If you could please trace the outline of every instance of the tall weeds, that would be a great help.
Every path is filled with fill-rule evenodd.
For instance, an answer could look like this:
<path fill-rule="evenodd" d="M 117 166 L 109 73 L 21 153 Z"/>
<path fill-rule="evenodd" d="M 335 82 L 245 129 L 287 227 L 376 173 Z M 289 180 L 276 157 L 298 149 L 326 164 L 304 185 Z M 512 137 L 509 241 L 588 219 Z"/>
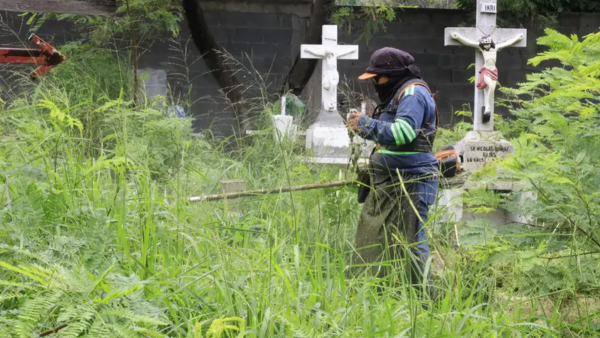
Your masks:
<path fill-rule="evenodd" d="M 170 117 L 148 104 L 135 107 L 132 103 L 131 79 L 125 62 L 98 65 L 98 60 L 75 57 L 55 71 L 32 93 L 1 107 L 0 115 L 1 135 L 0 180 L 2 184 L 0 218 L 0 335 L 8 337 L 54 336 L 59 337 L 501 337 L 560 337 L 568 327 L 570 336 L 584 336 L 596 331 L 577 322 L 570 327 L 554 309 L 542 316 L 520 311 L 523 305 L 505 298 L 497 297 L 501 290 L 487 260 L 475 259 L 469 252 L 457 251 L 444 236 L 433 237 L 434 261 L 427 263 L 440 294 L 438 302 L 418 297 L 398 276 L 393 284 L 366 277 L 346 278 L 359 209 L 353 188 L 291 193 L 233 201 L 188 204 L 187 196 L 212 193 L 223 179 L 243 178 L 250 188 L 270 188 L 337 179 L 338 171 L 302 163 L 295 143 L 274 144 L 270 132 L 252 136 L 253 142 L 232 156 L 210 138 L 191 134 L 191 119 Z M 270 100 L 265 100 L 262 111 L 269 111 Z M 86 68 L 86 78 L 76 70 Z"/>

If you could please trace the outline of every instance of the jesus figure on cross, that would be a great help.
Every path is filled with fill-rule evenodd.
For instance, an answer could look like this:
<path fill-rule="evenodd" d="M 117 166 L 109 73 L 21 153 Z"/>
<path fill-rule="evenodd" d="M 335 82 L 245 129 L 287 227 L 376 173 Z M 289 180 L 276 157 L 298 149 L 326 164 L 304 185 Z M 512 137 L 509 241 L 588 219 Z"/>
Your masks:
<path fill-rule="evenodd" d="M 482 53 L 484 61 L 484 65 L 479 71 L 479 76 L 477 84 L 477 88 L 485 90 L 486 102 L 483 108 L 483 123 L 489 122 L 491 118 L 491 113 L 494 102 L 494 94 L 498 79 L 498 69 L 496 68 L 497 52 L 505 48 L 513 45 L 524 39 L 524 35 L 520 34 L 511 39 L 502 43 L 496 44 L 490 36 L 485 36 L 478 42 L 469 39 L 456 32 L 452 32 L 450 35 L 452 39 L 456 40 L 465 45 L 476 48 Z"/>
<path fill-rule="evenodd" d="M 322 80 L 322 87 L 326 90 L 327 96 L 322 98 L 324 107 L 326 111 L 335 111 L 337 107 L 337 94 L 336 90 L 339 83 L 339 73 L 337 70 L 337 59 L 357 52 L 354 50 L 350 50 L 340 53 L 336 53 L 332 48 L 325 46 L 322 53 L 316 50 L 311 49 L 309 46 L 304 47 L 304 51 L 315 56 L 323 59 L 324 65 L 324 72 Z"/>

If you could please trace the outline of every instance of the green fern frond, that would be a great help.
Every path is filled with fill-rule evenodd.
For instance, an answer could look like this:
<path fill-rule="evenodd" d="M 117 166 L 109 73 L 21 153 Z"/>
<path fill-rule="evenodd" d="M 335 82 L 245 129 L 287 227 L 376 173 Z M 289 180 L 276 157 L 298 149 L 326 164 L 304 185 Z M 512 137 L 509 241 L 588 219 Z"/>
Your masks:
<path fill-rule="evenodd" d="M 564 65 L 572 65 L 573 55 L 569 51 L 563 50 L 553 52 L 544 52 L 533 58 L 528 61 L 528 64 L 532 65 L 536 67 L 540 65 L 541 62 L 546 61 L 554 60 L 558 60 Z"/>
<path fill-rule="evenodd" d="M 20 314 L 18 317 L 18 322 L 16 328 L 16 332 L 22 337 L 30 337 L 36 333 L 34 329 L 38 324 L 43 316 L 47 315 L 52 307 L 56 306 L 63 294 L 59 291 L 45 293 L 39 294 L 34 297 L 29 299 L 20 310 Z"/>
<path fill-rule="evenodd" d="M 68 325 L 65 329 L 61 330 L 60 335 L 61 338 L 75 338 L 79 337 L 87 331 L 88 331 L 91 326 L 90 321 L 83 318 L 76 321 L 72 321 L 68 323 Z"/>
<path fill-rule="evenodd" d="M 79 307 L 75 304 L 68 304 L 67 306 L 61 309 L 62 310 L 58 317 L 56 318 L 57 322 L 67 322 L 73 319 L 77 319 L 81 313 Z"/>
<path fill-rule="evenodd" d="M 1 294 L 0 297 L 0 305 L 1 305 L 5 302 L 16 299 L 22 297 L 22 294 L 17 293 L 14 293 L 10 294 Z"/>
<path fill-rule="evenodd" d="M 90 328 L 88 334 L 89 337 L 92 338 L 112 337 L 112 334 L 108 324 L 103 320 L 100 318 L 96 318 Z"/>
<path fill-rule="evenodd" d="M 151 317 L 139 314 L 134 313 L 127 309 L 123 309 L 119 311 L 112 314 L 127 320 L 133 323 L 140 323 L 161 326 L 167 325 L 166 323 L 155 318 L 151 318 Z"/>
<path fill-rule="evenodd" d="M 596 77 L 600 76 L 600 60 L 598 60 L 593 63 L 593 64 L 579 68 L 580 73 L 585 76 Z M 597 90 L 600 91 L 600 88 Z"/>
<path fill-rule="evenodd" d="M 33 272 L 27 271 L 27 267 L 23 268 L 12 265 L 6 262 L 4 262 L 0 261 L 0 268 L 8 269 L 9 270 L 20 274 L 30 278 L 38 282 L 42 285 L 47 285 L 47 283 L 42 277 L 44 276 L 41 276 Z"/>
<path fill-rule="evenodd" d="M 124 325 L 118 324 L 111 326 L 111 331 L 117 336 L 115 337 L 128 338 L 139 338 L 142 336 L 137 333 L 130 327 Z"/>
<path fill-rule="evenodd" d="M 24 283 L 0 280 L 0 285 L 5 287 L 9 287 L 20 288 L 31 290 L 37 290 L 41 287 L 38 284 Z"/>
<path fill-rule="evenodd" d="M 539 45 L 551 47 L 550 48 L 551 51 L 564 50 L 570 50 L 577 42 L 578 44 L 578 39 L 575 41 L 567 36 L 553 29 L 547 28 L 545 30 L 545 36 L 540 37 L 537 41 Z"/>

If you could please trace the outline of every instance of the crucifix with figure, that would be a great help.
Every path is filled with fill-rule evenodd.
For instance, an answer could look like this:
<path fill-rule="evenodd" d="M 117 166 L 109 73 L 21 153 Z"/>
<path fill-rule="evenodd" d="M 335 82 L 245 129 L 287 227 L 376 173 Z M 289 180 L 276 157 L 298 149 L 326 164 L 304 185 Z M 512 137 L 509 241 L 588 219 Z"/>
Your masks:
<path fill-rule="evenodd" d="M 461 186 L 448 189 L 441 189 L 439 205 L 443 211 L 444 217 L 457 223 L 462 220 L 471 221 L 481 219 L 496 226 L 500 226 L 516 222 L 530 222 L 525 215 L 515 215 L 501 208 L 485 214 L 477 214 L 471 213 L 461 197 L 465 191 L 478 188 L 504 193 L 511 191 L 521 194 L 521 200 L 531 199 L 526 190 L 521 191 L 513 182 L 500 179 L 484 183 L 472 180 L 469 175 L 480 170 L 492 161 L 498 158 L 504 158 L 514 152 L 514 148 L 510 142 L 503 139 L 501 133 L 494 131 L 494 94 L 498 80 L 499 70 L 496 66 L 498 51 L 510 47 L 526 47 L 527 31 L 523 29 L 501 29 L 496 26 L 497 0 L 477 0 L 477 14 L 476 28 L 445 28 L 445 46 L 456 46 L 465 45 L 476 49 L 476 77 L 474 115 L 474 130 L 468 132 L 464 138 L 454 146 L 466 176 Z"/>
<path fill-rule="evenodd" d="M 301 45 L 301 59 L 322 59 L 321 103 L 319 113 L 315 123 L 306 130 L 306 148 L 315 150 L 312 160 L 324 164 L 347 164 L 351 154 L 352 143 L 348 130 L 345 126 L 343 118 L 338 113 L 338 96 L 337 91 L 340 78 L 337 68 L 337 59 L 354 60 L 359 59 L 359 46 L 353 45 L 338 45 L 338 30 L 336 25 L 324 25 L 322 31 L 322 45 Z"/>
<path fill-rule="evenodd" d="M 339 74 L 337 70 L 337 59 L 350 59 L 357 60 L 359 57 L 359 46 L 353 45 L 338 45 L 338 34 L 336 25 L 324 25 L 322 32 L 322 45 L 301 45 L 301 58 L 306 59 L 322 59 L 322 99 L 321 112 L 336 112 L 338 103 L 337 94 L 337 87 L 339 83 Z"/>
<path fill-rule="evenodd" d="M 501 29 L 496 26 L 497 0 L 478 1 L 476 28 L 445 28 L 445 46 L 465 45 L 476 49 L 476 80 L 474 114 L 474 131 L 494 131 L 494 95 L 498 79 L 498 69 L 496 68 L 497 52 L 508 47 L 526 47 L 526 29 Z"/>

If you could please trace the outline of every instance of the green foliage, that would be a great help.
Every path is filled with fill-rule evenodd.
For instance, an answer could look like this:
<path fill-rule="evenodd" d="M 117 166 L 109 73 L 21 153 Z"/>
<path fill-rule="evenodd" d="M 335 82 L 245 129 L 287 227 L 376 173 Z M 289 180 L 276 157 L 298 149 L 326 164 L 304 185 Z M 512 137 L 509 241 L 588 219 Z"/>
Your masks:
<path fill-rule="evenodd" d="M 552 265 L 546 270 L 540 269 L 537 260 L 564 243 L 554 239 L 569 233 L 560 230 L 541 245 L 532 232 L 519 237 L 505 229 L 492 229 L 483 223 L 470 229 L 462 250 L 455 250 L 439 235 L 430 236 L 435 261 L 427 264 L 435 276 L 434 286 L 440 291 L 437 302 L 416 295 L 412 287 L 397 274 L 382 280 L 367 276 L 348 278 L 345 273 L 352 267 L 353 239 L 359 214 L 355 188 L 331 189 L 278 194 L 237 200 L 189 203 L 187 197 L 216 193 L 222 179 L 245 179 L 248 188 L 277 188 L 339 179 L 339 170 L 315 166 L 302 161 L 301 145 L 293 142 L 274 143 L 271 129 L 250 136 L 246 146 L 232 151 L 223 151 L 224 145 L 204 135 L 190 135 L 190 120 L 170 117 L 151 101 L 133 107 L 128 72 L 103 57 L 88 59 L 82 55 L 66 62 L 29 93 L 0 106 L 1 146 L 0 170 L 0 334 L 4 337 L 29 337 L 61 327 L 55 337 L 172 337 L 201 338 L 250 337 L 455 337 L 551 337 L 576 331 L 579 336 L 595 336 L 595 328 L 568 323 L 555 306 L 543 315 L 523 311 L 519 303 L 501 299 L 500 290 L 511 296 L 518 276 L 530 274 L 543 278 L 547 290 L 564 290 L 553 276 L 567 276 L 570 290 L 594 291 L 596 269 L 581 265 L 586 274 L 569 274 L 568 266 Z M 483 191 L 474 191 L 471 196 L 474 205 L 505 202 Z M 265 122 L 277 108 L 267 97 L 257 98 Z M 548 297 L 533 286 L 531 303 L 537 304 L 537 297 Z M 583 207 L 579 204 L 556 207 L 566 210 Z M 436 218 L 434 213 L 427 224 L 428 233 Z M 582 183 L 585 195 L 593 190 Z M 82 67 L 88 71 L 86 75 L 76 74 Z M 543 212 L 556 212 L 548 204 Z"/>
<path fill-rule="evenodd" d="M 114 266 L 110 266 L 107 270 L 96 276 L 90 272 L 82 270 L 79 262 L 73 261 L 69 264 L 48 264 L 52 257 L 37 257 L 4 247 L 2 251 L 3 256 L 9 256 L 16 265 L 0 261 L 0 267 L 10 272 L 1 274 L 6 287 L 3 293 L 21 295 L 25 286 L 30 298 L 12 302 L 7 304 L 6 299 L 1 305 L 8 306 L 14 309 L 3 316 L 4 330 L 8 337 L 31 337 L 44 330 L 44 323 L 49 320 L 69 325 L 59 332 L 61 337 L 80 337 L 84 334 L 88 337 L 135 337 L 162 336 L 157 333 L 159 327 L 167 324 L 159 318 L 160 311 L 144 299 L 144 284 L 135 276 L 124 276 L 112 273 Z M 23 284 L 14 283 L 10 280 L 23 280 Z"/>
<path fill-rule="evenodd" d="M 439 127 L 434 144 L 434 152 L 441 151 L 445 146 L 450 145 L 454 145 L 464 138 L 468 131 L 472 130 L 473 124 L 465 121 L 460 122 L 456 122 L 451 128 L 447 128 Z"/>
<path fill-rule="evenodd" d="M 542 25 L 551 23 L 555 21 L 558 14 L 565 12 L 600 12 L 600 2 L 593 0 L 498 0 L 498 7 L 503 18 L 511 22 L 522 22 L 534 19 L 540 20 Z M 454 0 L 458 8 L 474 12 L 479 1 L 475 0 Z"/>
<path fill-rule="evenodd" d="M 502 134 L 510 137 L 515 148 L 515 154 L 483 170 L 480 176 L 488 180 L 495 177 L 514 182 L 520 186 L 518 194 L 497 199 L 490 199 L 481 191 L 468 196 L 467 203 L 473 203 L 479 211 L 488 211 L 500 205 L 510 212 L 531 217 L 501 231 L 492 230 L 488 224 L 477 224 L 466 227 L 465 232 L 472 240 L 466 241 L 476 258 L 492 264 L 493 269 L 510 270 L 512 279 L 504 278 L 503 283 L 523 292 L 539 290 L 545 293 L 558 293 L 567 296 L 572 293 L 598 295 L 598 270 L 597 259 L 600 254 L 600 195 L 597 188 L 600 184 L 600 151 L 600 104 L 594 98 L 600 91 L 598 59 L 600 55 L 600 33 L 590 35 L 581 40 L 576 36 L 569 37 L 547 28 L 545 36 L 538 39 L 538 44 L 549 47 L 547 51 L 530 60 L 529 64 L 537 65 L 549 60 L 558 60 L 563 67 L 549 68 L 530 76 L 516 88 L 501 88 L 509 99 L 504 100 L 506 105 L 512 107 L 512 116 L 499 124 Z M 535 200 L 519 198 L 521 193 L 534 193 Z M 485 236 L 476 229 L 486 229 Z"/>
<path fill-rule="evenodd" d="M 131 16 L 130 20 L 134 20 L 137 29 L 143 37 L 153 37 L 159 32 L 164 31 L 169 32 L 174 36 L 178 36 L 181 21 L 183 20 L 183 16 L 181 12 L 181 2 L 177 0 L 126 0 L 118 9 L 117 13 L 126 16 Z M 129 11 L 126 3 L 129 2 Z"/>
<path fill-rule="evenodd" d="M 336 4 L 340 6 L 386 6 L 395 8 L 400 7 L 408 7 L 408 5 L 414 5 L 414 7 L 427 8 L 454 8 L 454 1 L 442 0 L 375 0 L 336 0 Z"/>
<path fill-rule="evenodd" d="M 391 7 L 383 5 L 377 5 L 375 6 L 363 6 L 358 9 L 351 7 L 339 7 L 331 15 L 331 22 L 350 32 L 354 30 L 360 31 L 359 37 L 357 38 L 357 42 L 363 42 L 368 43 L 372 36 L 381 33 L 385 33 L 387 29 L 386 23 L 393 21 L 396 17 L 396 10 Z"/>
<path fill-rule="evenodd" d="M 31 13 L 28 22 L 34 31 L 39 30 L 47 20 L 52 19 L 72 22 L 76 28 L 88 39 L 91 46 L 105 46 L 113 43 L 116 35 L 129 37 L 132 25 L 135 31 L 138 44 L 153 42 L 162 32 L 168 32 L 175 36 L 179 34 L 180 23 L 184 20 L 179 0 L 126 0 L 121 2 L 116 14 L 112 16 L 88 16 L 65 14 L 41 13 Z"/>

